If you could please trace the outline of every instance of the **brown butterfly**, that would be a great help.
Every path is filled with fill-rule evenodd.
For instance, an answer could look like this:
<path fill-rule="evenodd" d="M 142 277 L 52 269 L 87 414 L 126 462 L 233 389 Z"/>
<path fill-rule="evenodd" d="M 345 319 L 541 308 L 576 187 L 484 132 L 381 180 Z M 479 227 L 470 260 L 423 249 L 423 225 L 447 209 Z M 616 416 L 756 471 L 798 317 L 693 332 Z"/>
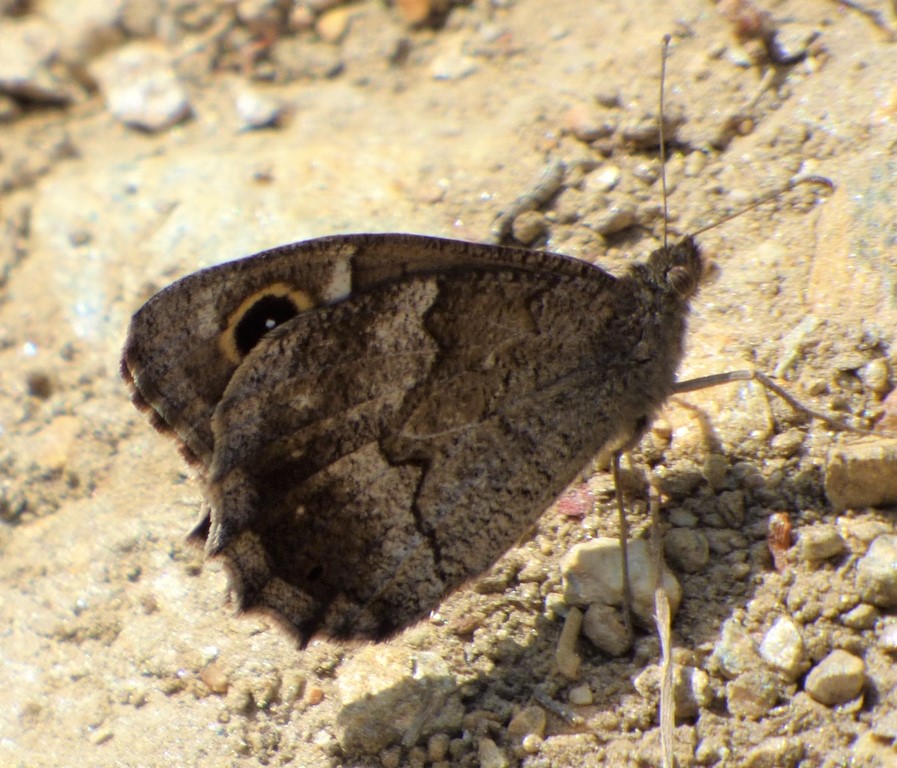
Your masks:
<path fill-rule="evenodd" d="M 138 407 L 150 411 L 154 425 L 177 436 L 187 457 L 198 469 L 207 508 L 193 535 L 205 538 L 207 555 L 225 558 L 241 608 L 272 611 L 306 643 L 312 635 L 380 639 L 427 615 L 449 591 L 493 564 L 530 526 L 600 450 L 635 442 L 673 387 L 682 352 L 688 306 L 702 274 L 702 258 L 693 237 L 657 250 L 618 278 L 586 262 L 550 253 L 403 234 L 366 234 L 328 237 L 286 246 L 197 272 L 160 291 L 133 316 L 121 368 Z"/>

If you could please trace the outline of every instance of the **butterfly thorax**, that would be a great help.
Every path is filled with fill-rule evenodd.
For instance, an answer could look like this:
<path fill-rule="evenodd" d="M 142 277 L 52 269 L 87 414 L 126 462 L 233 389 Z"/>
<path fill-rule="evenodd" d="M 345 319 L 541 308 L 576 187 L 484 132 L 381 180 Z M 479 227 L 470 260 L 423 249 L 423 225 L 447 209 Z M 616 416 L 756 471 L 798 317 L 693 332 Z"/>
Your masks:
<path fill-rule="evenodd" d="M 683 353 L 690 299 L 697 290 L 703 267 L 699 247 L 692 237 L 687 237 L 678 243 L 655 250 L 646 261 L 632 265 L 628 273 L 621 278 L 614 293 L 615 305 L 611 334 L 618 342 L 614 348 L 624 351 L 611 360 L 610 364 L 625 393 L 619 398 L 619 434 L 607 447 L 613 450 L 630 447 L 638 440 L 659 407 L 671 393 Z"/>

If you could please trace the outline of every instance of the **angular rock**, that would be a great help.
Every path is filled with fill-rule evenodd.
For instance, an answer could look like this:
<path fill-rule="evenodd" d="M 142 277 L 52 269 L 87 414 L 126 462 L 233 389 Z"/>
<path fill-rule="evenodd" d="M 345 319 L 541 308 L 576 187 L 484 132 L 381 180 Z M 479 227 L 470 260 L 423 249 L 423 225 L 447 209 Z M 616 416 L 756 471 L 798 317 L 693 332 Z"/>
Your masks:
<path fill-rule="evenodd" d="M 522 743 L 527 736 L 535 735 L 540 738 L 544 737 L 547 720 L 546 712 L 540 707 L 533 705 L 524 708 L 514 715 L 507 727 L 507 734 L 510 741 L 517 744 Z"/>
<path fill-rule="evenodd" d="M 780 617 L 767 632 L 759 648 L 760 655 L 767 664 L 780 671 L 790 680 L 796 680 L 806 667 L 805 653 L 803 640 L 798 628 L 789 617 Z"/>
<path fill-rule="evenodd" d="M 863 660 L 844 650 L 836 649 L 823 659 L 808 674 L 805 683 L 805 690 L 814 700 L 831 707 L 846 703 L 860 695 L 865 682 L 865 665 Z"/>
<path fill-rule="evenodd" d="M 876 439 L 837 448 L 829 454 L 825 474 L 825 493 L 836 510 L 886 506 L 897 503 L 897 439 Z"/>
<path fill-rule="evenodd" d="M 665 555 L 675 567 L 687 573 L 698 573 L 708 564 L 710 557 L 709 543 L 706 536 L 700 531 L 687 528 L 674 528 L 668 532 L 664 538 L 664 551 Z"/>
<path fill-rule="evenodd" d="M 478 748 L 479 768 L 509 768 L 510 764 L 508 758 L 493 740 L 482 736 L 479 741 Z"/>
<path fill-rule="evenodd" d="M 620 609 L 599 603 L 593 603 L 587 609 L 583 617 L 582 628 L 582 633 L 595 647 L 613 657 L 619 657 L 626 653 L 631 646 L 632 640 L 626 626 Z"/>
<path fill-rule="evenodd" d="M 62 83 L 51 68 L 52 63 L 58 54 L 59 39 L 56 30 L 44 20 L 35 16 L 21 19 L 0 19 L 0 93 L 35 102 L 53 104 L 65 104 L 72 100 L 73 89 L 71 84 Z"/>
<path fill-rule="evenodd" d="M 242 129 L 249 130 L 276 126 L 284 112 L 284 105 L 280 100 L 255 88 L 243 87 L 236 97 L 236 108 Z"/>
<path fill-rule="evenodd" d="M 820 525 L 801 530 L 799 542 L 801 557 L 809 562 L 819 562 L 844 555 L 847 551 L 847 545 L 843 538 L 835 527 L 831 525 Z"/>
<path fill-rule="evenodd" d="M 556 662 L 558 669 L 567 679 L 574 680 L 578 677 L 581 660 L 576 651 L 576 641 L 579 635 L 582 624 L 582 611 L 575 607 L 571 607 L 566 617 L 565 622 L 558 640 L 556 652 Z"/>
<path fill-rule="evenodd" d="M 622 605 L 622 559 L 618 540 L 610 538 L 598 538 L 574 546 L 563 559 L 561 565 L 565 599 L 568 605 L 585 606 L 595 603 L 607 605 Z M 632 609 L 636 616 L 646 625 L 653 625 L 655 584 L 657 580 L 653 557 L 648 541 L 637 540 L 628 543 L 627 550 L 633 602 Z M 663 584 L 669 597 L 671 611 L 674 617 L 681 602 L 682 593 L 681 587 L 672 572 L 664 565 L 662 571 Z"/>
<path fill-rule="evenodd" d="M 180 122 L 191 114 L 190 102 L 186 93 L 170 63 L 170 54 L 161 46 L 143 42 L 130 44 L 119 49 L 96 62 L 91 71 L 99 83 L 105 98 L 108 110 L 119 120 L 129 126 L 152 132 L 162 131 Z"/>
<path fill-rule="evenodd" d="M 395 743 L 416 743 L 419 736 L 446 731 L 450 732 L 459 729 L 463 710 L 449 666 L 437 653 L 416 652 L 396 647 L 377 645 L 364 648 L 340 669 L 337 684 L 342 707 L 336 718 L 337 739 L 346 752 L 374 754 Z"/>
<path fill-rule="evenodd" d="M 768 713 L 778 702 L 781 696 L 781 684 L 772 672 L 761 667 L 749 670 L 739 675 L 726 685 L 726 696 L 728 711 L 735 716 L 753 720 L 759 719 Z"/>
<path fill-rule="evenodd" d="M 752 641 L 742 626 L 734 619 L 728 619 L 723 626 L 720 638 L 714 648 L 711 658 L 711 666 L 717 668 L 722 675 L 730 679 L 758 666 L 761 661 Z"/>
<path fill-rule="evenodd" d="M 879 536 L 874 540 L 866 553 L 858 562 L 856 574 L 856 587 L 863 601 L 882 608 L 892 608 L 897 606 L 897 535 L 887 534 Z"/>
<path fill-rule="evenodd" d="M 697 667 L 674 664 L 673 669 L 673 695 L 677 722 L 695 719 L 700 713 L 701 709 L 711 706 L 713 698 L 709 675 Z M 658 665 L 650 665 L 632 683 L 643 698 L 658 698 L 661 686 L 662 668 Z"/>

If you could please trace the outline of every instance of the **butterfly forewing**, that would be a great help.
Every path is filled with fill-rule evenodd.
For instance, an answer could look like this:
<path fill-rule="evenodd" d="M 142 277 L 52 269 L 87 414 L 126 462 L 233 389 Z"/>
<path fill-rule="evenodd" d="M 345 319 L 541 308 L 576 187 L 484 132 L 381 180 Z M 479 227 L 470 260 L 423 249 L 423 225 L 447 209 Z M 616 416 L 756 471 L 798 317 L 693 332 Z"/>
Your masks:
<path fill-rule="evenodd" d="M 539 271 L 549 259 L 552 271 L 576 276 L 591 267 L 573 259 L 523 250 L 405 234 L 363 234 L 334 236 L 279 247 L 246 258 L 205 269 L 183 278 L 152 297 L 133 317 L 123 355 L 122 374 L 131 386 L 135 405 L 155 413 L 155 426 L 173 430 L 182 442 L 185 454 L 204 468 L 212 459 L 211 415 L 244 354 L 236 340 L 241 323 L 257 307 L 273 297 L 294 307 L 295 313 L 338 302 L 356 293 L 414 274 L 449 272 L 504 265 Z M 612 284 L 612 276 L 591 268 L 595 272 Z"/>

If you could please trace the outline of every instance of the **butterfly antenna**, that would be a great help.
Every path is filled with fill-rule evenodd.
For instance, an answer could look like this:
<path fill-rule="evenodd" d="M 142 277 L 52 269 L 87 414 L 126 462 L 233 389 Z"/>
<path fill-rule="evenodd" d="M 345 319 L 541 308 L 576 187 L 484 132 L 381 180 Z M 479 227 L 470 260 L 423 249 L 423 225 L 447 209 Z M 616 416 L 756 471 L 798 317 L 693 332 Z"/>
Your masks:
<path fill-rule="evenodd" d="M 783 185 L 764 194 L 746 206 L 727 215 L 712 223 L 691 232 L 691 236 L 696 236 L 716 227 L 781 196 L 785 193 L 799 185 L 807 183 L 824 186 L 831 190 L 835 188 L 834 183 L 828 178 L 816 175 L 807 175 L 793 178 Z"/>
<path fill-rule="evenodd" d="M 669 599 L 663 587 L 661 538 L 658 513 L 659 507 L 655 494 L 652 504 L 652 538 L 656 560 L 655 613 L 663 658 L 662 662 L 661 697 L 659 704 L 662 764 L 665 768 L 669 768 L 675 764 L 673 753 L 673 726 L 675 715 L 675 708 L 672 692 L 672 665 L 670 659 L 671 652 Z M 664 123 L 664 102 L 666 67 L 671 36 L 667 33 L 663 38 L 661 61 L 659 104 L 659 126 L 661 175 L 663 214 L 663 250 L 668 248 L 668 197 L 666 171 L 666 153 Z M 615 475 L 615 482 L 619 483 L 618 475 Z"/>
<path fill-rule="evenodd" d="M 663 216 L 663 248 L 667 249 L 668 237 L 668 203 L 667 194 L 666 159 L 664 120 L 664 100 L 666 65 L 668 56 L 668 52 L 671 36 L 667 33 L 663 38 L 661 65 L 659 100 L 659 133 L 662 194 Z"/>

